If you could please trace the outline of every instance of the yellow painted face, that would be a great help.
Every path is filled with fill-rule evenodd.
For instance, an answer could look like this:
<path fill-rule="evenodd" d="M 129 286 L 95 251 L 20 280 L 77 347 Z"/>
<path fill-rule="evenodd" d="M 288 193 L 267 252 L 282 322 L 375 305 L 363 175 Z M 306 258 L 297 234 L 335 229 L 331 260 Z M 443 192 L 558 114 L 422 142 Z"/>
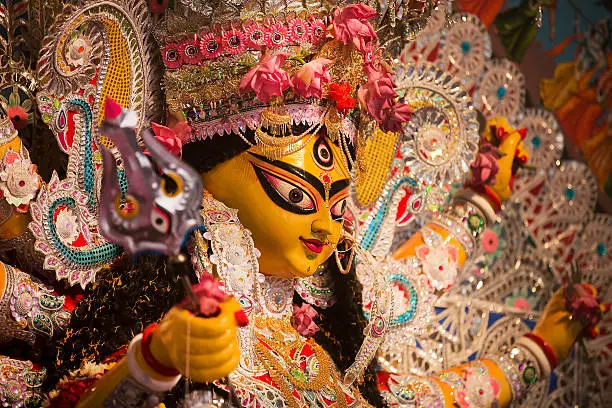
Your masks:
<path fill-rule="evenodd" d="M 217 166 L 212 170 L 202 175 L 205 188 L 216 198 L 228 206 L 239 210 L 238 214 L 242 224 L 252 232 L 255 246 L 261 253 L 260 270 L 263 274 L 289 278 L 310 276 L 332 254 L 334 246 L 340 239 L 349 183 L 349 174 L 341 157 L 341 150 L 326 137 L 314 137 L 300 150 L 276 160 L 266 159 L 255 147 Z"/>

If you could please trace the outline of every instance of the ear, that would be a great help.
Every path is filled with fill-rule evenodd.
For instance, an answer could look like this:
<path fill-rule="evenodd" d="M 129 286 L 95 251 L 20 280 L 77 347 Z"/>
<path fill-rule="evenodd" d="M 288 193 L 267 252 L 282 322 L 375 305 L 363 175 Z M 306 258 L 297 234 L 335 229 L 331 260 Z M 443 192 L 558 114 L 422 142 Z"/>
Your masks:
<path fill-rule="evenodd" d="M 422 245 L 416 248 L 416 254 L 417 256 L 420 260 L 424 260 L 430 252 L 432 250 L 426 245 Z"/>
<path fill-rule="evenodd" d="M 449 254 L 449 256 L 452 262 L 457 263 L 458 261 L 458 248 L 454 246 L 450 245 L 446 247 L 446 248 Z"/>

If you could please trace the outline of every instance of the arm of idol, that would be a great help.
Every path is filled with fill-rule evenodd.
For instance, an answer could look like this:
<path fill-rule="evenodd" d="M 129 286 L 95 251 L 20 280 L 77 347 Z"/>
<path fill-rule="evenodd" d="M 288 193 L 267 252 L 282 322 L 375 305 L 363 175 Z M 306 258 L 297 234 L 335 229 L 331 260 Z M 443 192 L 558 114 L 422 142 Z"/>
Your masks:
<path fill-rule="evenodd" d="M 40 178 L 37 173 L 36 166 L 31 163 L 27 149 L 23 145 L 11 121 L 7 118 L 0 117 L 0 241 L 8 240 L 19 236 L 26 232 L 30 218 L 28 210 L 29 203 L 35 196 L 40 186 Z"/>
<path fill-rule="evenodd" d="M 477 239 L 486 228 L 487 224 L 493 223 L 496 218 L 495 214 L 501 210 L 501 202 L 507 200 L 512 192 L 511 187 L 513 176 L 518 163 L 525 163 L 529 156 L 522 143 L 525 133 L 511 128 L 505 119 L 500 117 L 487 122 L 486 130 L 482 135 L 482 146 L 476 160 L 472 165 L 472 177 L 466 188 L 458 192 L 450 206 L 423 229 L 415 234 L 391 255 L 398 260 L 419 255 L 416 250 L 424 244 L 424 234 L 431 229 L 440 235 L 447 244 L 457 249 L 452 255 L 452 261 L 460 268 L 472 253 Z"/>
<path fill-rule="evenodd" d="M 159 396 L 173 388 L 183 375 L 197 382 L 211 382 L 225 377 L 239 365 L 240 356 L 237 333 L 237 327 L 248 324 L 248 320 L 237 301 L 232 297 L 227 296 L 221 303 L 216 303 L 217 311 L 209 317 L 200 317 L 180 306 L 173 307 L 158 324 L 150 325 L 130 343 L 126 357 L 116 366 L 102 377 L 81 399 L 78 406 L 91 408 L 107 406 L 113 406 L 116 397 L 124 394 L 121 389 L 133 389 L 137 387 L 141 391 L 142 399 L 127 403 L 123 400 L 121 406 L 139 407 L 151 400 L 151 396 Z"/>
<path fill-rule="evenodd" d="M 548 377 L 557 364 L 568 356 L 574 344 L 586 327 L 575 311 L 569 313 L 567 297 L 564 289 L 560 289 L 551 298 L 533 332 L 528 333 L 516 341 L 509 350 L 501 351 L 496 355 L 451 368 L 426 379 L 435 383 L 437 387 L 428 386 L 419 388 L 421 384 L 427 385 L 426 381 L 417 377 L 411 378 L 411 388 L 425 390 L 419 397 L 422 401 L 427 398 L 437 401 L 444 401 L 444 407 L 505 407 L 514 401 L 520 401 L 528 394 L 531 387 L 541 379 Z M 597 303 L 597 315 L 599 319 L 607 307 Z M 394 379 L 390 378 L 381 386 L 383 390 L 389 389 Z"/>

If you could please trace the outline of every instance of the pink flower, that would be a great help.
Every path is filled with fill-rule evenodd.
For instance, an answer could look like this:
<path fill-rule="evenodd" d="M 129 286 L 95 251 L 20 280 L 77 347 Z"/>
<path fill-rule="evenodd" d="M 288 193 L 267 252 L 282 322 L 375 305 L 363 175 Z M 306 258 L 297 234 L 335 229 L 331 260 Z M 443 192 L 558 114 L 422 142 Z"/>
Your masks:
<path fill-rule="evenodd" d="M 251 48 L 258 49 L 265 43 L 265 33 L 263 28 L 258 24 L 252 24 L 245 28 L 245 39 L 247 43 L 246 45 Z"/>
<path fill-rule="evenodd" d="M 495 182 L 496 175 L 499 171 L 499 165 L 497 160 L 501 157 L 501 153 L 491 144 L 485 143 L 481 147 L 477 156 L 474 162 L 470 164 L 472 173 L 471 184 L 475 186 L 483 184 L 490 184 Z"/>
<path fill-rule="evenodd" d="M 221 39 L 213 34 L 209 33 L 205 35 L 200 39 L 200 49 L 204 57 L 209 59 L 213 59 L 218 57 L 222 52 Z"/>
<path fill-rule="evenodd" d="M 246 42 L 243 33 L 234 29 L 223 33 L 222 38 L 223 44 L 223 48 L 232 54 L 239 54 L 243 52 L 246 48 Z"/>
<path fill-rule="evenodd" d="M 7 114 L 13 125 L 16 130 L 20 130 L 27 126 L 28 122 L 28 118 L 29 116 L 26 110 L 20 106 L 16 105 L 14 106 L 9 106 L 7 110 Z"/>
<path fill-rule="evenodd" d="M 327 69 L 326 65 L 331 63 L 331 60 L 323 58 L 317 58 L 305 64 L 296 72 L 292 78 L 293 88 L 297 94 L 305 98 L 314 97 L 320 99 L 322 98 L 322 84 L 330 82 L 330 75 Z"/>
<path fill-rule="evenodd" d="M 395 85 L 391 75 L 388 71 L 385 66 L 381 65 L 378 68 L 371 64 L 367 64 L 364 69 L 368 77 L 367 82 L 360 87 L 358 91 L 358 98 L 361 105 L 379 124 L 383 123 L 387 117 L 385 110 L 394 107 L 394 100 L 397 95 L 395 91 Z"/>
<path fill-rule="evenodd" d="M 196 41 L 194 40 L 189 40 L 184 42 L 179 45 L 178 49 L 181 55 L 181 57 L 185 63 L 194 65 L 199 63 L 202 60 L 203 56 Z"/>
<path fill-rule="evenodd" d="M 287 72 L 282 69 L 282 66 L 289 55 L 288 53 L 278 53 L 270 57 L 265 57 L 257 64 L 250 69 L 241 80 L 239 88 L 241 92 L 254 91 L 258 99 L 264 103 L 268 103 L 271 97 L 276 96 L 282 96 L 284 91 L 292 85 L 291 80 Z"/>
<path fill-rule="evenodd" d="M 175 43 L 169 43 L 162 48 L 161 52 L 163 61 L 166 66 L 170 69 L 177 69 L 182 65 L 183 61 L 179 49 L 180 45 Z"/>
<path fill-rule="evenodd" d="M 326 27 L 322 20 L 320 19 L 315 19 L 311 21 L 311 22 L 312 44 L 316 44 L 320 42 L 325 38 L 326 32 Z"/>
<path fill-rule="evenodd" d="M 403 124 L 409 121 L 413 113 L 413 112 L 409 105 L 402 102 L 394 102 L 392 106 L 384 110 L 385 118 L 379 125 L 382 130 L 386 132 L 399 132 Z"/>
<path fill-rule="evenodd" d="M 199 309 L 200 314 L 206 317 L 215 316 L 220 312 L 220 303 L 224 301 L 227 296 L 224 291 L 220 287 L 220 283 L 216 281 L 212 275 L 207 274 L 203 274 L 199 283 L 193 286 L 193 292 L 198 301 Z M 182 306 L 186 306 L 190 303 L 190 299 L 186 299 L 182 302 Z"/>
<path fill-rule="evenodd" d="M 356 49 L 361 52 L 365 51 L 368 45 L 377 40 L 376 32 L 368 21 L 373 18 L 378 14 L 371 8 L 363 4 L 352 4 L 342 8 L 336 9 L 334 13 L 333 26 L 335 38 L 345 44 L 352 42 Z"/>
<path fill-rule="evenodd" d="M 189 125 L 183 122 L 182 122 L 170 128 L 154 123 L 151 123 L 151 127 L 155 135 L 155 139 L 167 149 L 172 154 L 181 158 L 183 141 L 184 140 L 188 139 L 191 129 Z M 146 150 L 144 154 L 149 154 Z"/>
<path fill-rule="evenodd" d="M 579 284 L 577 283 L 566 289 L 566 309 L 572 314 L 573 318 L 578 319 L 586 328 L 595 326 L 602 319 L 602 308 L 600 307 L 601 301 L 599 297 L 597 297 L 597 292 L 593 286 L 586 284 Z"/>
<path fill-rule="evenodd" d="M 291 320 L 294 327 L 302 336 L 306 337 L 310 337 L 317 333 L 321 329 L 315 324 L 314 320 L 318 315 L 317 311 L 307 303 L 303 303 L 300 307 L 293 305 L 293 315 Z"/>
<path fill-rule="evenodd" d="M 269 27 L 265 32 L 265 44 L 269 47 L 274 48 L 278 48 L 288 44 L 289 37 L 288 30 L 283 24 L 278 23 Z"/>
<path fill-rule="evenodd" d="M 497 235 L 494 231 L 490 229 L 486 229 L 481 236 L 481 245 L 485 252 L 491 254 L 496 252 L 499 246 L 499 240 Z"/>
<path fill-rule="evenodd" d="M 310 25 L 304 20 L 300 18 L 295 18 L 289 22 L 289 35 L 292 42 L 297 44 L 309 42 L 311 38 L 312 34 L 312 29 Z"/>

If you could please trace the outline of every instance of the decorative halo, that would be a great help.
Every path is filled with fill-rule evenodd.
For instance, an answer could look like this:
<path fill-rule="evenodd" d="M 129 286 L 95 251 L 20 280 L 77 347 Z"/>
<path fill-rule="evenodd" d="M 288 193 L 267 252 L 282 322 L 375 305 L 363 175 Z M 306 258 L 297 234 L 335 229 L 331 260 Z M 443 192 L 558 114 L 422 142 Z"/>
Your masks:
<path fill-rule="evenodd" d="M 555 162 L 561 158 L 563 152 L 564 142 L 563 135 L 559 126 L 553 114 L 547 110 L 535 108 L 529 108 L 520 113 L 517 118 L 518 128 L 527 128 L 527 134 L 524 143 L 525 149 L 529 152 L 530 156 L 528 164 L 539 169 L 547 169 L 554 166 Z"/>
<path fill-rule="evenodd" d="M 424 181 L 428 184 L 442 186 L 457 182 L 462 183 L 467 176 L 470 164 L 475 158 L 478 151 L 479 135 L 479 126 L 471 98 L 458 82 L 454 80 L 453 76 L 430 64 L 406 66 L 400 64 L 395 69 L 395 78 L 398 94 L 406 100 L 415 112 L 412 119 L 404 125 L 405 135 L 400 150 L 405 163 L 416 180 Z"/>
<path fill-rule="evenodd" d="M 467 89 L 471 88 L 476 82 L 485 70 L 487 62 L 490 60 L 492 52 L 491 40 L 486 28 L 483 24 L 476 16 L 466 13 L 452 15 L 452 23 L 449 28 L 442 30 L 442 35 L 440 40 L 438 62 L 439 66 L 444 69 L 449 67 L 460 80 L 462 85 Z"/>
<path fill-rule="evenodd" d="M 523 107 L 525 98 L 525 80 L 523 75 L 515 64 L 506 59 L 489 62 L 486 72 L 479 83 L 474 94 L 474 102 L 477 108 L 483 112 L 487 119 L 498 116 L 503 116 L 510 120 L 515 118 Z"/>
<path fill-rule="evenodd" d="M 598 190 L 596 182 L 592 173 L 585 164 L 573 161 L 566 161 L 553 176 L 548 185 L 550 190 L 547 199 L 549 206 L 555 210 L 550 219 L 566 222 L 579 222 L 583 221 L 585 214 L 593 213 L 596 203 Z"/>

